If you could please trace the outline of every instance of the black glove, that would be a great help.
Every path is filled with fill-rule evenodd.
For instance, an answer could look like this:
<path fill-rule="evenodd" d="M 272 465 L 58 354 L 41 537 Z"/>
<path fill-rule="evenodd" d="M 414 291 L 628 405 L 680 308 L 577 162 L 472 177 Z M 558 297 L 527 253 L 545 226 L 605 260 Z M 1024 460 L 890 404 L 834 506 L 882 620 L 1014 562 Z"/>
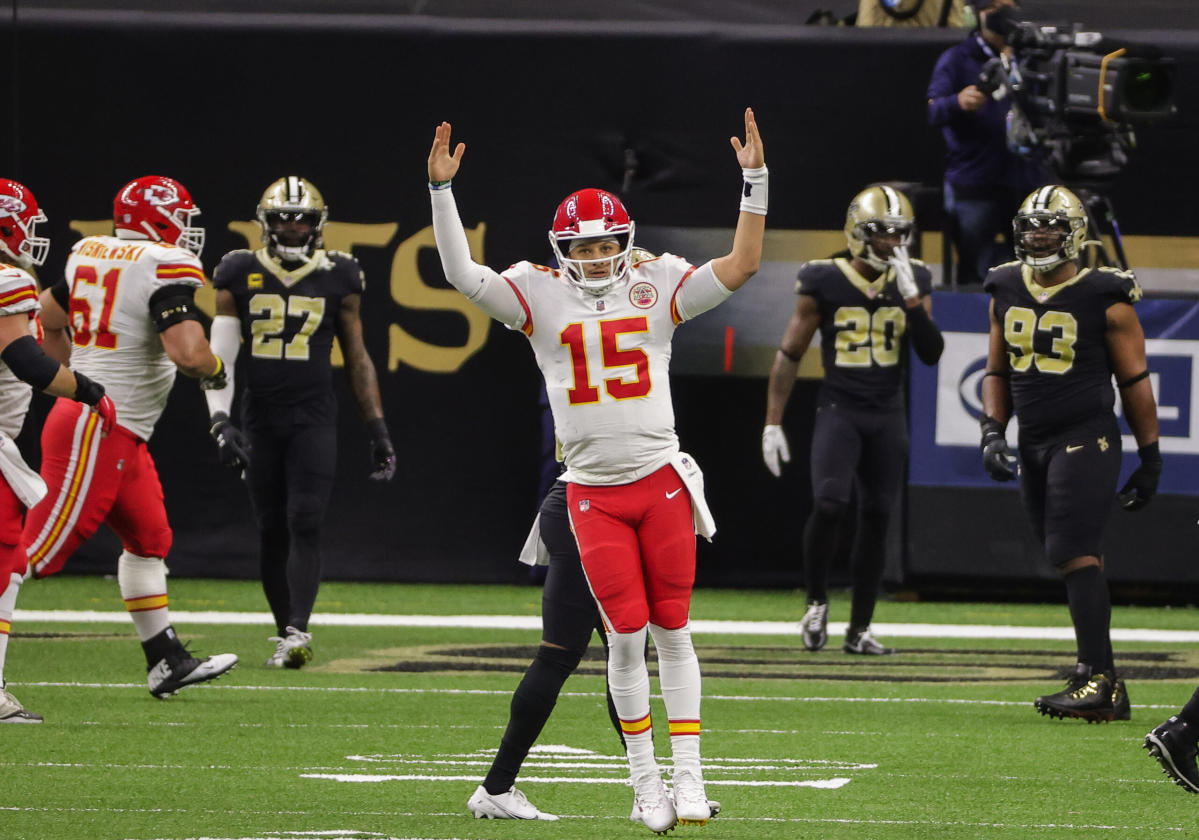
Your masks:
<path fill-rule="evenodd" d="M 250 445 L 246 437 L 229 419 L 228 415 L 223 412 L 217 412 L 212 415 L 211 435 L 217 443 L 220 462 L 225 466 L 239 470 L 244 470 L 249 461 Z"/>
<path fill-rule="evenodd" d="M 980 422 L 982 433 L 981 443 L 984 468 L 992 479 L 998 481 L 1008 481 L 1015 480 L 1019 474 L 1016 457 L 1011 451 L 1005 439 L 1004 424 L 984 414 Z"/>
<path fill-rule="evenodd" d="M 1157 441 L 1137 449 L 1141 463 L 1134 471 L 1127 482 L 1119 492 L 1118 499 L 1122 507 L 1127 511 L 1136 511 L 1146 506 L 1156 492 L 1163 465 L 1158 442 Z"/>
<path fill-rule="evenodd" d="M 369 478 L 379 481 L 390 481 L 395 474 L 397 461 L 395 451 L 390 439 L 384 418 L 377 418 L 367 422 L 367 427 L 371 437 L 371 451 L 372 471 Z"/>
<path fill-rule="evenodd" d="M 223 361 L 219 356 L 215 356 L 217 363 L 217 367 L 211 375 L 199 378 L 199 385 L 202 390 L 222 390 L 228 385 L 228 375 L 226 367 Z"/>

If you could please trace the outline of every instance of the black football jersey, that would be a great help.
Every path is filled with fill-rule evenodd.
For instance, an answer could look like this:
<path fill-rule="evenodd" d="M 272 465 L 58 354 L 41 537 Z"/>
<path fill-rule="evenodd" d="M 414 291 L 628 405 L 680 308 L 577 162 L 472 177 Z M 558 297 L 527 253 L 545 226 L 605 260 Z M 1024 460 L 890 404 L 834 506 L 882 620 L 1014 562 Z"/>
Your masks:
<path fill-rule="evenodd" d="M 364 292 L 364 276 L 358 263 L 349 253 L 317 251 L 312 260 L 290 273 L 263 249 L 230 251 L 221 261 L 212 276 L 213 287 L 233 293 L 241 326 L 243 345 L 239 358 L 244 359 L 243 380 L 255 403 L 291 405 L 331 396 L 331 348 L 336 331 L 337 317 L 344 297 Z"/>
<path fill-rule="evenodd" d="M 848 259 L 810 261 L 800 269 L 796 292 L 814 297 L 820 308 L 821 353 L 824 369 L 824 381 L 820 391 L 820 405 L 833 403 L 869 408 L 894 408 L 903 405 L 902 385 L 907 364 L 907 310 L 895 283 L 893 268 L 869 282 L 855 270 Z M 921 295 L 931 292 L 931 274 L 922 262 L 913 260 L 914 275 Z"/>
<path fill-rule="evenodd" d="M 1132 273 L 1110 268 L 1082 269 L 1075 277 L 1055 287 L 1042 287 L 1035 281 L 1033 269 L 1014 261 L 991 269 L 984 283 L 984 289 L 992 295 L 996 316 L 1003 329 L 1011 372 L 1010 381 L 1013 405 L 1022 433 L 1042 437 L 1111 410 L 1115 400 L 1105 338 L 1108 308 L 1117 303 L 1136 303 L 1143 295 Z"/>

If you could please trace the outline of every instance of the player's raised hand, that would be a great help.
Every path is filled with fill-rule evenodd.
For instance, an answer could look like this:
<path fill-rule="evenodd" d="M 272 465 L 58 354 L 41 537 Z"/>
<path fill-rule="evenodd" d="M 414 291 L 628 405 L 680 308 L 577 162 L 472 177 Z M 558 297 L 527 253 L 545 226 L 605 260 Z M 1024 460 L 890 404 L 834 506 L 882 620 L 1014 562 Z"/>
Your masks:
<path fill-rule="evenodd" d="M 752 109 L 748 107 L 745 111 L 745 143 L 735 136 L 729 139 L 736 153 L 738 161 L 743 169 L 756 169 L 764 166 L 764 149 Z"/>
<path fill-rule="evenodd" d="M 428 160 L 428 176 L 430 183 L 437 183 L 452 180 L 459 168 L 465 149 L 465 144 L 459 142 L 451 154 L 451 124 L 443 121 L 436 129 Z"/>

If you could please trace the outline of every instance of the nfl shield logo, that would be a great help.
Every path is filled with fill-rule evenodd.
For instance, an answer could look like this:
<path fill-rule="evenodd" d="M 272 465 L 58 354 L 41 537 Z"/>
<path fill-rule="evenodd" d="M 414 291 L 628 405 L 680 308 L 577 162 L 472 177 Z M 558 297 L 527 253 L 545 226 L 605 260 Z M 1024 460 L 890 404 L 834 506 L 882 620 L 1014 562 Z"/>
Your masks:
<path fill-rule="evenodd" d="M 598 300 L 596 303 L 596 311 L 605 311 L 605 302 L 602 300 Z"/>
<path fill-rule="evenodd" d="M 578 505 L 580 512 L 588 512 L 590 505 L 590 501 L 586 499 L 580 501 Z"/>

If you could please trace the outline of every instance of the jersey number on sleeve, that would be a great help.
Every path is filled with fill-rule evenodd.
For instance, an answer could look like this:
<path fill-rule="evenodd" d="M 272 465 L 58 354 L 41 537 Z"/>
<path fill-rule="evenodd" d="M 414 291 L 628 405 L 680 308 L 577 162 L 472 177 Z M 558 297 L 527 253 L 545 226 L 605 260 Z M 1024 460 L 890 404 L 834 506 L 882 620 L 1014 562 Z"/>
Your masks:
<path fill-rule="evenodd" d="M 73 334 L 73 343 L 80 348 L 94 343 L 97 348 L 116 350 L 117 346 L 117 335 L 110 331 L 110 321 L 121 273 L 121 268 L 112 268 L 100 278 L 95 267 L 90 265 L 78 265 L 76 269 L 72 285 L 72 293 L 69 303 L 69 316 Z M 93 299 L 97 297 L 97 291 L 103 294 L 99 302 L 100 314 L 94 333 L 92 328 Z"/>
<path fill-rule="evenodd" d="M 602 368 L 635 367 L 636 375 L 632 382 L 618 376 L 603 379 L 606 392 L 615 399 L 627 399 L 647 396 L 651 389 L 648 355 L 640 348 L 622 350 L 617 346 L 620 335 L 648 332 L 648 319 L 644 316 L 599 321 Z M 560 334 L 560 343 L 569 348 L 573 370 L 573 387 L 567 391 L 571 406 L 600 402 L 599 390 L 592 385 L 584 336 L 584 323 L 576 322 L 568 325 Z"/>
<path fill-rule="evenodd" d="M 881 367 L 895 366 L 900 360 L 900 340 L 906 328 L 906 316 L 899 307 L 881 307 L 872 314 L 865 307 L 840 307 L 835 311 L 833 324 L 838 329 L 835 340 L 835 363 L 837 367 L 870 367 L 872 362 Z"/>
<path fill-rule="evenodd" d="M 1017 372 L 1028 372 L 1034 365 L 1039 372 L 1051 374 L 1063 374 L 1070 370 L 1074 362 L 1078 327 L 1075 317 L 1067 312 L 1049 310 L 1038 317 L 1034 310 L 1023 307 L 1010 307 L 1004 315 L 1004 332 L 1011 368 Z M 1039 353 L 1034 350 L 1034 336 L 1037 331 L 1049 333 L 1052 337 L 1049 353 Z"/>
<path fill-rule="evenodd" d="M 325 311 L 325 299 L 294 295 L 285 299 L 282 295 L 262 293 L 251 296 L 248 306 L 250 315 L 255 316 L 251 323 L 251 353 L 254 357 L 270 359 L 307 360 L 310 354 L 309 341 L 322 322 Z M 285 319 L 290 316 L 304 319 L 295 335 L 286 344 L 282 336 L 285 330 Z"/>

